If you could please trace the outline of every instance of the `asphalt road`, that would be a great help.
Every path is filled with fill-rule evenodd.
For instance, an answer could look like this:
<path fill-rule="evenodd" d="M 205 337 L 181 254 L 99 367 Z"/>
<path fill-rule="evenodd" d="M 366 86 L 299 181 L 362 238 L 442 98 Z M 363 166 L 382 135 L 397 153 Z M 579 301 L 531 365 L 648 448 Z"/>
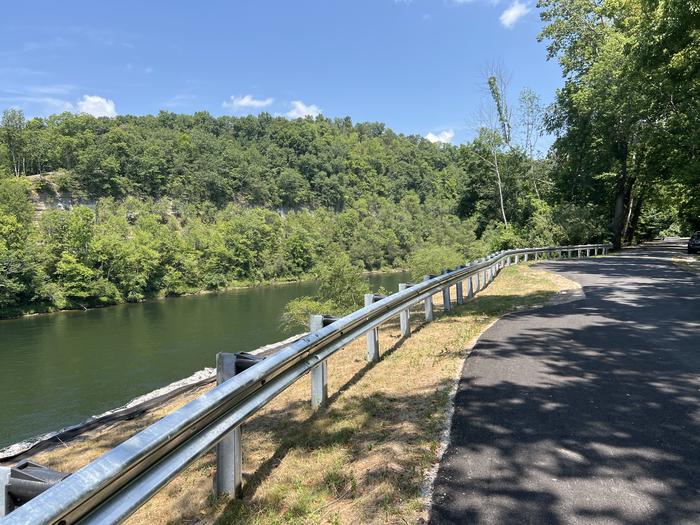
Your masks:
<path fill-rule="evenodd" d="M 582 284 L 585 299 L 505 316 L 482 335 L 464 366 L 456 398 L 450 444 L 441 462 L 434 488 L 431 523 L 625 524 L 700 523 L 700 276 L 683 271 L 667 259 L 682 251 L 682 244 L 663 243 L 649 248 L 625 251 L 623 256 L 542 263 L 544 267 Z"/>

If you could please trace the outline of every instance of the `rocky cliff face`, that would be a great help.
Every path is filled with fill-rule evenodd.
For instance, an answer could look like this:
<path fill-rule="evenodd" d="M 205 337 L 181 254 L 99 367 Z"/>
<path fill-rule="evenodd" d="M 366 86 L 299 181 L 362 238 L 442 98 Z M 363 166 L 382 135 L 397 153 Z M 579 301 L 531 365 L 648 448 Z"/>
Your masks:
<path fill-rule="evenodd" d="M 65 181 L 68 177 L 67 173 L 60 172 L 37 175 L 33 175 L 26 177 L 32 182 L 32 189 L 30 195 L 35 207 L 35 211 L 39 214 L 50 209 L 66 210 L 79 205 L 94 207 L 96 201 L 77 198 L 70 190 L 66 189 Z"/>

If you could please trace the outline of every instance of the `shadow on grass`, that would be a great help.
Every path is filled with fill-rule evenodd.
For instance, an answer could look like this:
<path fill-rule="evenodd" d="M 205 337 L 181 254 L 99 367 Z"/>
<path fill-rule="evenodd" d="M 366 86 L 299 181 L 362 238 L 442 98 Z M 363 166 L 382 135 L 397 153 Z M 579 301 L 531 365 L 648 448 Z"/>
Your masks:
<path fill-rule="evenodd" d="M 372 448 L 391 442 L 406 445 L 405 450 L 420 450 L 412 445 L 429 441 L 437 442 L 444 423 L 444 413 L 453 381 L 447 380 L 434 384 L 430 394 L 410 395 L 392 397 L 380 392 L 361 397 L 341 395 L 364 378 L 378 363 L 369 363 L 359 370 L 330 396 L 325 407 L 313 414 L 305 401 L 295 401 L 284 408 L 265 413 L 251 421 L 249 429 L 264 429 L 279 446 L 254 472 L 244 479 L 244 499 L 229 502 L 216 523 L 254 523 L 269 507 L 275 509 L 277 520 L 294 521 L 295 516 L 286 514 L 290 510 L 278 508 L 280 504 L 274 495 L 256 499 L 256 492 L 279 464 L 293 451 L 311 455 L 315 451 L 340 447 L 348 453 L 350 462 L 366 456 Z M 391 513 L 398 502 L 417 497 L 423 480 L 422 474 L 433 459 L 434 451 L 409 454 L 376 463 L 364 473 L 362 480 L 352 480 L 351 486 L 362 486 L 366 493 L 381 485 L 374 502 L 365 502 L 368 521 L 383 513 Z M 499 315 L 544 302 L 554 294 L 550 292 L 535 292 L 519 296 L 478 296 L 462 305 L 454 305 L 449 313 L 435 306 L 435 320 L 442 324 L 454 325 L 457 330 L 473 315 L 481 317 Z M 319 502 L 336 494 L 325 478 L 314 486 L 307 485 L 304 489 L 318 495 Z M 423 309 L 419 307 L 411 310 L 412 334 L 417 334 L 429 324 L 423 321 Z M 406 340 L 400 338 L 381 354 L 383 360 L 390 357 L 402 347 Z M 383 327 L 395 330 L 399 322 L 392 320 Z M 388 339 L 383 333 L 381 343 Z M 354 492 L 345 495 L 351 499 Z M 302 512 L 297 507 L 294 512 Z"/>

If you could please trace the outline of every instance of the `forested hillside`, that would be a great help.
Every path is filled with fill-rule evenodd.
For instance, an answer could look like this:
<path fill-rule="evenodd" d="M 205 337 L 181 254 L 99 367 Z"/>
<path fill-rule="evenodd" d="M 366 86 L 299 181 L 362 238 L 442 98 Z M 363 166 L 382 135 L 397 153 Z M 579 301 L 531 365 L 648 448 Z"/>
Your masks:
<path fill-rule="evenodd" d="M 510 221 L 508 230 L 501 219 L 497 185 L 479 143 L 459 147 L 435 145 L 422 138 L 399 136 L 378 123 L 352 124 L 350 119 L 287 119 L 264 114 L 257 117 L 213 117 L 207 114 L 103 118 L 68 113 L 25 122 L 17 111 L 7 111 L 3 122 L 4 142 L 1 210 L 3 230 L 1 303 L 5 314 L 23 308 L 86 307 L 154 296 L 222 288 L 238 282 L 305 277 L 324 254 L 342 250 L 367 270 L 402 267 L 408 255 L 420 247 L 443 246 L 460 252 L 466 259 L 515 244 L 539 244 L 587 240 L 595 230 L 577 224 L 571 229 L 555 227 L 555 215 L 576 214 L 593 221 L 595 210 L 553 207 L 536 197 L 530 181 L 533 164 L 519 149 L 502 152 L 504 201 Z M 75 205 L 71 210 L 47 210 L 35 218 L 29 191 L 50 201 L 52 194 L 69 195 Z M 544 162 L 534 162 L 545 195 L 554 195 L 553 183 L 545 181 Z"/>
<path fill-rule="evenodd" d="M 353 124 L 350 118 L 289 119 L 275 116 L 215 117 L 207 113 L 104 117 L 67 113 L 26 120 L 20 110 L 4 111 L 0 131 L 0 316 L 63 308 L 79 308 L 222 288 L 240 283 L 302 278 L 311 274 L 321 258 L 341 251 L 348 254 L 351 261 L 369 271 L 401 267 L 416 251 L 468 260 L 491 251 L 518 246 L 613 241 L 616 246 L 662 234 L 681 234 L 700 227 L 700 131 L 700 8 L 682 1 L 607 2 L 540 0 L 550 57 L 560 59 L 566 81 L 552 108 L 543 108 L 534 92 L 524 91 L 513 105 L 504 80 L 497 73 L 484 79 L 494 119 L 483 121 L 473 142 L 457 146 L 432 143 L 422 137 L 398 135 L 378 122 Z M 545 128 L 557 137 L 548 155 L 537 155 L 535 143 Z M 53 200 L 66 205 L 35 213 L 36 202 Z"/>

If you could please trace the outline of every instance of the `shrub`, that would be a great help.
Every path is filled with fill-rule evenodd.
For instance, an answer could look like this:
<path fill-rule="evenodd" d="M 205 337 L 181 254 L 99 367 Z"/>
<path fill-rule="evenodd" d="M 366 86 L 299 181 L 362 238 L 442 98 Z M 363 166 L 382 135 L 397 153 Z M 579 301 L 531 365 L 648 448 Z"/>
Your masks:
<path fill-rule="evenodd" d="M 420 280 L 424 275 L 440 273 L 443 269 L 451 269 L 465 263 L 465 257 L 453 248 L 444 246 L 432 245 L 424 245 L 411 254 L 408 259 L 408 264 L 411 274 L 413 280 Z"/>

